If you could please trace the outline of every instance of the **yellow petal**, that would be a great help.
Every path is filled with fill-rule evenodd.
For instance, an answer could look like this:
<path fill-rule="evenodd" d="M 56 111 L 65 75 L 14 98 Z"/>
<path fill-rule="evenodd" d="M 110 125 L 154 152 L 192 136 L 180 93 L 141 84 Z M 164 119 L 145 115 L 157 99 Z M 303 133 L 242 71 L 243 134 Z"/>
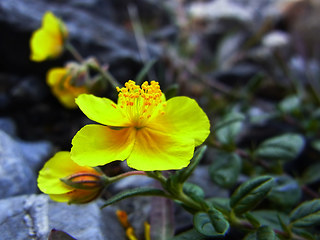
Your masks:
<path fill-rule="evenodd" d="M 109 99 L 97 97 L 93 95 L 87 94 L 82 94 L 76 99 L 76 103 L 85 115 L 92 120 L 105 125 L 112 126 L 116 126 L 120 127 L 129 126 L 129 120 L 122 112 L 119 108 L 119 106 Z"/>
<path fill-rule="evenodd" d="M 127 164 L 131 167 L 138 170 L 148 171 L 159 170 L 167 170 L 180 169 L 188 165 L 193 155 L 195 146 L 194 145 L 194 139 L 184 139 L 177 137 L 173 135 L 168 135 L 158 131 L 146 128 L 144 128 L 137 131 L 136 136 L 135 144 L 131 154 L 130 155 L 127 160 Z"/>
<path fill-rule="evenodd" d="M 53 68 L 49 70 L 47 74 L 47 84 L 50 86 L 55 86 L 60 84 L 61 83 L 61 79 L 65 78 L 67 73 L 67 69 L 65 68 Z M 61 86 L 60 87 L 61 89 Z"/>
<path fill-rule="evenodd" d="M 42 20 L 42 28 L 46 29 L 47 31 L 57 35 L 60 35 L 61 31 L 60 30 L 60 26 L 62 23 L 62 21 L 58 18 L 51 12 L 50 13 L 49 11 L 45 13 Z"/>
<path fill-rule="evenodd" d="M 175 97 L 168 100 L 163 115 L 160 114 L 154 119 L 148 123 L 148 127 L 154 129 L 161 131 L 165 133 L 174 135 L 181 138 L 188 139 L 193 139 L 196 147 L 197 146 L 204 142 L 208 136 L 210 132 L 210 123 L 208 118 L 204 111 L 200 108 L 196 101 L 190 98 L 181 96 L 182 97 Z"/>
<path fill-rule="evenodd" d="M 53 200 L 58 202 L 62 202 L 77 203 L 77 204 L 90 202 L 91 201 L 97 198 L 100 194 L 100 189 L 98 190 L 89 190 L 77 189 L 73 189 L 73 190 L 63 194 L 49 194 L 49 197 Z"/>
<path fill-rule="evenodd" d="M 129 155 L 132 150 L 134 143 L 136 129 L 132 128 L 123 128 L 119 130 L 115 130 L 108 127 L 95 124 L 91 124 L 85 126 L 77 132 L 72 141 L 71 157 L 73 161 L 80 165 L 93 166 L 103 165 L 117 160 L 125 160 Z"/>
<path fill-rule="evenodd" d="M 61 39 L 56 36 L 53 36 L 45 30 L 43 29 L 39 29 L 33 33 L 30 41 L 31 53 L 31 60 L 36 61 L 43 61 L 47 59 L 52 57 L 56 57 L 61 54 L 63 49 Z"/>
<path fill-rule="evenodd" d="M 57 194 L 66 193 L 73 189 L 60 181 L 60 179 L 71 175 L 78 172 L 86 172 L 97 173 L 93 168 L 80 166 L 71 160 L 69 152 L 63 151 L 64 152 L 59 152 L 55 154 L 52 158 L 48 160 L 42 169 L 40 170 L 38 178 L 38 186 L 41 191 L 48 194 Z"/>

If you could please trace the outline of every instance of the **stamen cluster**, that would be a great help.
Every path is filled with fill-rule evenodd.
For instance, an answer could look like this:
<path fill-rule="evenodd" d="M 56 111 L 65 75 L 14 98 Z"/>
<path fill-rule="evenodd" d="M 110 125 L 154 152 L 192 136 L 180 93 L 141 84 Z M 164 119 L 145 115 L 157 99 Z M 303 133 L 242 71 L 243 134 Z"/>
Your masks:
<path fill-rule="evenodd" d="M 141 86 L 141 87 L 131 80 L 125 83 L 125 87 L 121 88 L 118 87 L 117 90 L 119 92 L 118 96 L 119 100 L 118 101 L 120 108 L 124 109 L 130 119 L 134 121 L 134 123 L 140 126 L 144 124 L 145 120 L 149 119 L 158 107 L 161 102 L 162 104 L 158 110 L 161 114 L 165 114 L 161 107 L 165 106 L 163 95 L 158 82 L 152 81 L 151 80 L 150 85 L 146 80 Z"/>

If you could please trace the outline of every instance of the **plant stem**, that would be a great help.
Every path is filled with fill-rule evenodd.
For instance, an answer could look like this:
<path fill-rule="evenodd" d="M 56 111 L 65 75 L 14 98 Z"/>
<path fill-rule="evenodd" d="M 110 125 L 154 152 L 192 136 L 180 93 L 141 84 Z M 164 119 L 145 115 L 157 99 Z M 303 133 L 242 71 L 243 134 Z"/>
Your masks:
<path fill-rule="evenodd" d="M 69 42 L 67 42 L 65 46 L 66 49 L 72 54 L 75 59 L 81 63 L 85 61 L 84 60 L 80 53 L 79 53 L 73 45 Z"/>
<path fill-rule="evenodd" d="M 102 75 L 103 79 L 104 78 L 111 83 L 112 86 L 116 89 L 118 87 L 120 87 L 121 89 L 122 85 L 107 71 L 104 71 L 100 66 L 95 69 Z"/>
<path fill-rule="evenodd" d="M 109 184 L 117 181 L 121 179 L 129 176 L 140 175 L 146 176 L 147 174 L 143 171 L 128 171 L 130 172 L 126 172 L 113 177 L 107 177 L 106 180 L 107 184 Z"/>

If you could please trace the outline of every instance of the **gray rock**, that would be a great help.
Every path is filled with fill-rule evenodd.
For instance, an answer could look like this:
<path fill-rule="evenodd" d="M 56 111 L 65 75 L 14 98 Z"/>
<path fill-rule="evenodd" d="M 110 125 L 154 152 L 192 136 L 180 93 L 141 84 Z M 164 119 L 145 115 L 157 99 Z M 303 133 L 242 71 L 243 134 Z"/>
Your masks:
<path fill-rule="evenodd" d="M 0 129 L 9 135 L 14 136 L 16 135 L 16 126 L 13 121 L 9 118 L 2 117 L 1 119 L 0 117 Z"/>
<path fill-rule="evenodd" d="M 15 139 L 0 129 L 0 199 L 3 198 L 22 194 L 35 193 L 37 189 L 36 184 L 37 172 L 39 167 L 52 152 L 52 145 L 46 141 L 33 143 L 31 142 L 26 142 Z"/>
<path fill-rule="evenodd" d="M 47 195 L 25 195 L 1 200 L 0 201 L 0 226 L 1 240 L 47 240 L 50 232 L 53 228 L 61 230 L 80 240 L 108 240 L 125 239 L 124 232 L 115 215 L 115 209 L 111 207 L 101 210 L 97 202 L 93 202 L 89 204 L 81 205 L 68 205 L 64 203 L 60 203 L 52 202 Z"/>

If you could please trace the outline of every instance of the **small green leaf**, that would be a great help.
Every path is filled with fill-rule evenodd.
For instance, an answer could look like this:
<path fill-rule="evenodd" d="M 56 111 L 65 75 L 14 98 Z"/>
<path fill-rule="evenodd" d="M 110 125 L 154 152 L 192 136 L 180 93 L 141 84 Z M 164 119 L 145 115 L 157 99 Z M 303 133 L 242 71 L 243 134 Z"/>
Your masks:
<path fill-rule="evenodd" d="M 204 199 L 205 195 L 205 194 L 203 190 L 201 187 L 195 184 L 187 182 L 185 182 L 183 186 L 183 190 L 185 194 L 189 196 L 193 199 L 197 198 Z"/>
<path fill-rule="evenodd" d="M 274 210 L 256 210 L 258 211 L 254 211 L 250 212 L 253 217 L 259 221 L 261 225 L 269 226 L 273 229 L 275 229 L 280 231 L 284 230 L 283 229 L 279 220 L 280 217 L 284 224 L 288 224 L 289 222 L 289 217 L 285 214 L 281 212 Z"/>
<path fill-rule="evenodd" d="M 148 61 L 143 67 L 138 74 L 135 79 L 135 81 L 137 85 L 141 85 L 141 84 L 148 73 L 153 66 L 157 61 L 156 59 L 151 59 L 153 60 Z"/>
<path fill-rule="evenodd" d="M 291 212 L 290 217 L 290 222 L 292 226 L 297 227 L 309 227 L 314 226 L 320 224 L 320 199 L 315 199 L 317 200 L 308 201 L 301 204 Z"/>
<path fill-rule="evenodd" d="M 258 228 L 256 232 L 250 233 L 243 239 L 245 240 L 277 240 L 279 239 L 276 235 L 272 228 L 269 226 L 263 226 L 259 228 Z"/>
<path fill-rule="evenodd" d="M 231 211 L 230 204 L 230 199 L 228 198 L 215 197 L 215 198 L 206 199 L 206 202 L 210 205 L 208 206 L 212 206 L 217 209 L 221 212 L 227 214 Z"/>
<path fill-rule="evenodd" d="M 302 150 L 303 150 L 305 143 L 303 136 L 302 136 L 298 134 L 285 134 L 280 136 L 279 136 L 269 139 L 268 139 L 261 144 L 258 148 L 255 153 L 258 158 L 262 158 L 272 160 L 280 160 L 287 161 L 295 159 Z"/>
<path fill-rule="evenodd" d="M 291 208 L 295 205 L 297 204 L 300 199 L 302 194 L 299 186 L 300 185 L 296 182 L 297 181 L 289 176 L 277 176 L 272 178 L 274 178 L 274 185 L 268 196 L 268 199 L 274 203 L 276 205 L 285 208 Z"/>
<path fill-rule="evenodd" d="M 256 228 L 260 227 L 261 224 L 260 223 L 251 213 L 248 212 L 244 214 L 246 219 L 252 224 L 254 228 Z"/>
<path fill-rule="evenodd" d="M 294 96 L 289 96 L 282 100 L 279 104 L 279 108 L 282 112 L 287 113 L 289 113 L 294 111 L 298 109 L 299 109 L 300 105 L 300 100 L 297 96 L 293 95 Z"/>
<path fill-rule="evenodd" d="M 320 152 L 320 140 L 315 140 L 311 142 L 311 146 L 315 149 Z"/>
<path fill-rule="evenodd" d="M 206 236 L 221 236 L 225 235 L 229 228 L 229 223 L 224 217 L 221 212 L 215 209 L 210 209 L 209 213 L 201 212 L 196 213 L 193 220 L 194 224 L 195 227 L 198 232 Z"/>
<path fill-rule="evenodd" d="M 257 231 L 256 236 L 257 236 L 257 240 L 275 240 L 276 238 L 275 232 L 273 230 L 270 226 L 264 226 L 260 227 Z"/>
<path fill-rule="evenodd" d="M 107 206 L 122 200 L 130 197 L 141 196 L 161 196 L 165 197 L 166 195 L 167 194 L 163 191 L 159 189 L 146 187 L 142 187 L 144 188 L 137 188 L 124 191 L 106 200 L 104 204 L 101 208 L 103 208 Z"/>
<path fill-rule="evenodd" d="M 233 153 L 224 153 L 222 152 L 218 154 L 209 168 L 209 173 L 211 178 L 213 182 L 222 187 L 227 188 L 231 188 L 236 182 L 240 173 L 241 169 L 241 159 L 237 154 Z"/>
<path fill-rule="evenodd" d="M 190 162 L 190 163 L 187 167 L 182 169 L 178 171 L 173 175 L 171 176 L 174 176 L 172 180 L 180 183 L 184 183 L 190 176 L 193 172 L 199 163 L 203 156 L 206 151 L 207 147 L 206 145 L 203 145 L 196 150 L 193 157 Z"/>
<path fill-rule="evenodd" d="M 207 237 L 200 233 L 195 229 L 194 228 L 190 230 L 189 230 L 171 238 L 168 240 L 203 240 L 207 239 Z"/>
<path fill-rule="evenodd" d="M 232 144 L 234 143 L 237 136 L 240 132 L 242 129 L 243 122 L 245 118 L 246 117 L 242 114 L 238 112 L 231 112 L 222 118 L 216 125 L 215 129 L 215 133 L 217 138 L 222 144 L 227 145 Z"/>
<path fill-rule="evenodd" d="M 230 201 L 230 205 L 233 210 L 236 214 L 241 214 L 246 212 L 252 209 L 262 201 L 267 195 L 272 188 L 273 184 L 273 178 L 269 176 L 261 176 L 252 179 L 240 185 L 237 189 L 232 195 Z"/>
<path fill-rule="evenodd" d="M 303 237 L 304 240 L 319 240 L 319 235 L 314 232 L 311 232 L 310 229 L 296 228 L 295 229 L 294 227 L 293 232 L 296 234 L 302 237 Z"/>
<path fill-rule="evenodd" d="M 300 179 L 304 184 L 308 184 L 313 183 L 320 180 L 320 173 L 319 175 L 320 169 L 320 163 L 316 163 L 308 167 L 304 172 L 301 179 Z"/>

